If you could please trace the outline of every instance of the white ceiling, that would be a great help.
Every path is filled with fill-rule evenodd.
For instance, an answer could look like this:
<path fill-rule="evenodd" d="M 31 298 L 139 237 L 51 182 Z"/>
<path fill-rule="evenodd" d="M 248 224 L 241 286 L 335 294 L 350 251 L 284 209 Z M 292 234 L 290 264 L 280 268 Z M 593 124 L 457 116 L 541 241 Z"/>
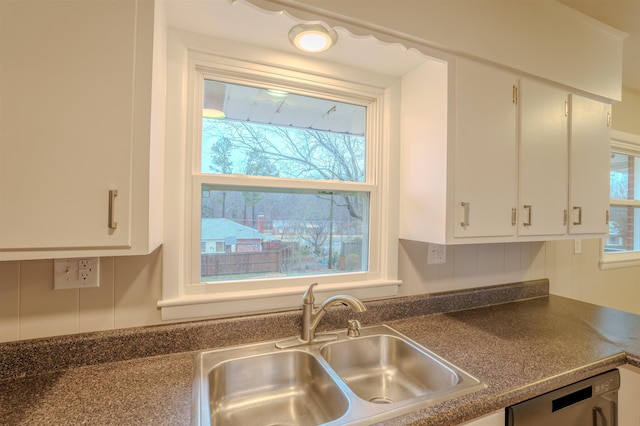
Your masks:
<path fill-rule="evenodd" d="M 235 120 L 290 126 L 358 135 L 365 134 L 365 111 L 362 107 L 301 96 L 292 95 L 276 98 L 266 90 L 253 89 L 235 85 L 209 84 L 204 91 L 204 107 L 223 110 L 227 118 Z M 165 0 L 169 26 L 190 32 L 233 40 L 299 55 L 304 55 L 288 42 L 288 32 L 298 21 L 284 14 L 263 11 L 245 3 L 237 2 L 232 5 L 228 0 Z M 398 44 L 385 44 L 372 37 L 355 37 L 337 27 L 339 41 L 334 47 L 320 54 L 307 54 L 311 57 L 331 61 L 388 75 L 401 76 L 425 61 L 421 53 L 409 50 Z"/>
<path fill-rule="evenodd" d="M 287 37 L 288 32 L 296 20 L 284 14 L 263 11 L 238 1 L 231 6 L 229 0 L 165 0 L 169 26 L 188 31 L 223 38 L 228 38 L 256 45 L 299 54 L 289 43 Z M 630 35 L 624 40 L 623 67 L 623 85 L 640 93 L 640 0 L 557 0 L 576 10 Z M 333 48 L 321 54 L 323 59 L 339 62 L 391 75 L 399 76 L 423 62 L 419 53 L 408 51 L 400 45 L 383 44 L 372 37 L 353 37 L 345 31 L 337 28 L 340 42 Z"/>
<path fill-rule="evenodd" d="M 393 76 L 400 76 L 424 62 L 424 58 L 420 53 L 408 50 L 401 45 L 383 43 L 372 37 L 353 36 L 345 30 L 337 28 L 339 42 L 332 48 L 319 54 L 303 54 L 288 42 L 288 33 L 292 26 L 301 21 L 281 13 L 266 12 L 243 2 L 235 2 L 232 6 L 228 0 L 165 0 L 169 27 L 220 38 L 229 39 L 299 55 L 307 55 L 313 58 L 332 61 Z"/>

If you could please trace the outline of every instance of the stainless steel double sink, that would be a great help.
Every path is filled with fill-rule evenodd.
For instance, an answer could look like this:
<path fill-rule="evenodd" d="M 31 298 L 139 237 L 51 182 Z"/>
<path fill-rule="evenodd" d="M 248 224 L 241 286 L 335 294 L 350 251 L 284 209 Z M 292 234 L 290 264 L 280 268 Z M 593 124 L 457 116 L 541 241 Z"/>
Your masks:
<path fill-rule="evenodd" d="M 480 381 L 388 326 L 361 327 L 359 337 L 349 337 L 346 331 L 337 332 L 335 340 L 301 345 L 285 349 L 278 349 L 275 341 L 202 352 L 197 357 L 193 394 L 192 425 L 241 425 L 245 426 L 306 425 L 348 425 L 369 424 L 432 405 L 486 387 Z"/>

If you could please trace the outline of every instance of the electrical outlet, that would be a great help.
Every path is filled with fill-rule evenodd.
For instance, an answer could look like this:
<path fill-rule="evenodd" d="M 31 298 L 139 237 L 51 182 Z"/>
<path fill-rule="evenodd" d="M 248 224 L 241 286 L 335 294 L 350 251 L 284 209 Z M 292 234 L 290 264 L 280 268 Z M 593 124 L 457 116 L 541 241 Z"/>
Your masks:
<path fill-rule="evenodd" d="M 95 287 L 99 287 L 99 258 L 75 258 L 71 259 L 54 259 L 54 290 L 84 288 Z"/>
<path fill-rule="evenodd" d="M 427 264 L 442 264 L 446 263 L 446 245 L 432 244 L 428 243 L 428 253 Z"/>
<path fill-rule="evenodd" d="M 582 252 L 582 242 L 580 239 L 576 239 L 575 241 L 574 239 L 574 254 L 581 254 Z"/>

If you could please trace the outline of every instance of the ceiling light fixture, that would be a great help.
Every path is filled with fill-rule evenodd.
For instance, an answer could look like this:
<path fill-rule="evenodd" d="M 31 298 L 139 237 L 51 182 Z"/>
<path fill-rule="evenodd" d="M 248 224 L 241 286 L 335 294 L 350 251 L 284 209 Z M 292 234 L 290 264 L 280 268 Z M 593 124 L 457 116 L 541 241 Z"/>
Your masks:
<path fill-rule="evenodd" d="M 321 52 L 326 50 L 336 43 L 338 37 L 336 31 L 332 29 L 328 29 L 324 26 L 320 24 L 298 24 L 289 31 L 289 39 L 292 44 L 299 49 L 306 52 Z"/>
<path fill-rule="evenodd" d="M 278 98 L 282 98 L 287 97 L 289 93 L 285 91 L 276 89 L 268 89 L 267 92 L 269 95 Z"/>
<path fill-rule="evenodd" d="M 226 118 L 226 115 L 222 110 L 210 108 L 203 108 L 203 118 L 218 119 L 222 119 Z"/>

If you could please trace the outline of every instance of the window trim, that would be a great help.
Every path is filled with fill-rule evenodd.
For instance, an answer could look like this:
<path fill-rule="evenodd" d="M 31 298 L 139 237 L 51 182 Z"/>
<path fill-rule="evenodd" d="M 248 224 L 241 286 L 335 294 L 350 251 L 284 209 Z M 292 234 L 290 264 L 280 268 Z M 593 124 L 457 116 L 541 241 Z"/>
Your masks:
<path fill-rule="evenodd" d="M 295 56 L 283 59 L 283 54 L 230 42 L 228 47 L 224 42 L 190 34 L 170 33 L 168 54 L 178 64 L 168 69 L 168 101 L 167 116 L 179 116 L 180 120 L 172 124 L 168 119 L 167 140 L 173 141 L 166 151 L 167 164 L 165 168 L 165 226 L 162 299 L 158 303 L 164 320 L 227 316 L 297 308 L 301 302 L 301 296 L 312 281 L 321 283 L 316 292 L 319 301 L 337 292 L 347 291 L 358 298 L 371 299 L 395 296 L 401 283 L 397 278 L 398 235 L 397 224 L 398 215 L 397 208 L 397 191 L 391 190 L 398 181 L 399 163 L 399 148 L 390 142 L 399 138 L 399 79 Z M 375 227 L 370 223 L 370 272 L 348 274 L 349 280 L 336 282 L 336 275 L 305 277 L 289 280 L 290 286 L 275 289 L 255 288 L 205 294 L 193 287 L 188 291 L 188 275 L 193 272 L 189 259 L 192 243 L 192 209 L 194 198 L 194 180 L 200 178 L 191 170 L 200 170 L 199 158 L 187 142 L 200 127 L 199 120 L 189 120 L 200 105 L 194 95 L 195 75 L 203 70 L 214 70 L 213 78 L 223 78 L 231 83 L 237 74 L 250 77 L 248 81 L 236 81 L 241 84 L 285 81 L 279 77 L 284 75 L 298 87 L 306 87 L 311 95 L 321 87 L 329 88 L 321 92 L 353 102 L 353 97 L 344 98 L 343 92 L 366 99 L 375 98 L 378 103 L 377 114 L 369 125 L 368 132 L 377 132 L 380 142 L 373 148 L 372 157 L 376 163 L 367 163 L 367 173 L 376 173 L 373 179 L 377 189 L 371 192 L 371 197 L 380 197 L 376 205 L 372 200 L 370 215 L 378 218 Z M 350 183 L 349 190 L 367 187 L 370 183 Z M 182 82 L 171 90 L 171 83 Z M 240 57 L 251 58 L 251 62 L 243 61 Z M 296 64 L 285 68 L 280 64 Z M 235 69 L 242 69 L 242 73 L 235 73 Z"/>
<path fill-rule="evenodd" d="M 600 270 L 604 270 L 640 266 L 640 251 L 616 253 L 605 253 L 605 238 L 600 240 L 600 255 L 599 266 Z M 611 131 L 611 152 L 618 152 L 624 154 L 640 157 L 640 136 L 633 134 L 615 130 Z M 623 206 L 640 207 L 640 200 L 626 200 L 610 199 L 610 206 Z"/>

